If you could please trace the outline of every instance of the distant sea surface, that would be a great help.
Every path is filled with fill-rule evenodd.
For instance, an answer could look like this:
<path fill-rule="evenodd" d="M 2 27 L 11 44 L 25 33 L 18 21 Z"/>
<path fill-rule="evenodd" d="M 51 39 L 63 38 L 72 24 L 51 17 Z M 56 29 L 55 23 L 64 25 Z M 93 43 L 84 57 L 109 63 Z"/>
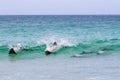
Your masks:
<path fill-rule="evenodd" d="M 120 64 L 120 29 L 120 16 L 118 15 L 68 15 L 70 16 L 64 15 L 10 15 L 12 16 L 6 15 L 7 16 L 1 15 L 0 18 L 0 80 L 107 80 L 105 79 L 112 80 L 119 80 L 120 78 Z M 46 45 L 51 44 L 49 43 L 56 42 L 60 44 L 68 47 L 62 48 L 61 48 L 57 51 L 51 55 L 47 56 L 45 54 Z M 24 48 L 29 49 L 26 51 L 21 52 L 16 55 L 9 55 L 8 52 L 10 47 L 12 46 L 14 47 L 20 44 L 24 46 Z M 81 53 L 90 53 L 88 54 L 84 54 L 78 55 Z"/>

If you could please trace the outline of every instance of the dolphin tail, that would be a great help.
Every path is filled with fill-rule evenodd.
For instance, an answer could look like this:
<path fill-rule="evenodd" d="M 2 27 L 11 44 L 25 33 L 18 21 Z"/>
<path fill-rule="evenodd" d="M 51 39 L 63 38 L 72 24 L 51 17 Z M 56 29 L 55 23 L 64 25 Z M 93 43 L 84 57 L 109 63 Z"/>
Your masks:
<path fill-rule="evenodd" d="M 16 53 L 12 47 L 9 51 L 9 54 L 16 54 Z"/>
<path fill-rule="evenodd" d="M 45 50 L 45 54 L 48 55 L 49 55 L 53 52 L 51 52 L 47 50 L 46 52 Z"/>

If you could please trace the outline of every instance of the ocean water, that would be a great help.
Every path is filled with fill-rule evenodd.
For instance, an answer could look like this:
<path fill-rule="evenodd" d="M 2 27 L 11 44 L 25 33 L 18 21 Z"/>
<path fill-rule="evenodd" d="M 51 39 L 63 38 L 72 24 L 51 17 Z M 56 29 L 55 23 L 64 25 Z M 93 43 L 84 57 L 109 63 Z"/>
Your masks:
<path fill-rule="evenodd" d="M 120 78 L 120 70 L 119 72 L 120 67 L 119 63 L 120 63 L 119 59 L 120 55 L 120 16 L 118 15 L 68 15 L 70 16 L 64 15 L 19 15 L 7 16 L 1 15 L 0 18 L 0 80 L 104 80 L 108 79 L 111 80 L 119 80 Z M 45 54 L 46 45 L 47 45 L 52 42 L 57 42 L 58 44 L 66 46 L 59 49 L 59 50 L 52 54 L 47 56 Z M 25 47 L 28 50 L 17 53 L 17 55 L 9 55 L 8 53 L 10 48 L 12 47 L 16 47 L 19 43 Z"/>

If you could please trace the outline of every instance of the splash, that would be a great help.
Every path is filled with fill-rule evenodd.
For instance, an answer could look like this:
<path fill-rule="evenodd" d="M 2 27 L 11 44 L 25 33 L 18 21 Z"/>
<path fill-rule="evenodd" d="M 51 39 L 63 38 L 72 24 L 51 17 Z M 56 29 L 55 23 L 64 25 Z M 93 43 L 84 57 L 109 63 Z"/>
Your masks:
<path fill-rule="evenodd" d="M 120 48 L 119 39 L 102 40 L 94 40 L 94 41 L 75 44 L 70 42 L 70 41 L 63 39 L 59 40 L 61 41 L 56 41 L 59 46 L 60 44 L 59 48 L 55 51 L 57 54 L 69 54 L 67 55 L 72 54 L 74 54 L 79 53 L 84 51 L 89 52 L 95 52 L 97 53 L 99 51 L 120 51 Z M 46 41 L 43 42 L 41 41 L 34 45 L 33 43 L 31 47 L 31 45 L 24 46 L 24 44 L 20 44 L 21 45 L 25 48 L 29 50 L 23 52 L 26 53 L 37 53 L 45 55 L 45 51 L 47 47 L 47 45 L 48 45 L 54 41 L 53 39 L 52 41 L 46 42 L 48 41 L 44 42 Z M 15 45 L 8 45 L 10 44 L 6 45 L 1 45 L 0 48 L 0 54 L 3 53 L 8 53 L 8 50 L 13 47 L 18 47 L 17 45 L 19 44 L 19 43 Z"/>

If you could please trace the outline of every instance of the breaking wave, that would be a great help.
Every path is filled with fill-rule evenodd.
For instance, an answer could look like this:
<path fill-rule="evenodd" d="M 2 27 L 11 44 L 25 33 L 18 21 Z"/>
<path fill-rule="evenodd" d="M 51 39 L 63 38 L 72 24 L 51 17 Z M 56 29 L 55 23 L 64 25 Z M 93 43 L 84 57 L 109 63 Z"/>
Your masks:
<path fill-rule="evenodd" d="M 76 43 L 78 44 L 74 43 L 71 43 L 67 41 L 57 42 L 58 44 L 66 46 L 61 48 L 57 51 L 55 52 L 58 54 L 74 54 L 79 53 L 84 51 L 89 52 L 97 52 L 102 50 L 103 51 L 120 51 L 120 42 L 119 44 L 120 40 L 118 39 L 111 39 L 109 40 L 95 40 L 90 42 Z M 44 42 L 39 41 L 41 42 L 37 42 L 37 44 L 35 45 L 31 44 L 33 45 L 28 45 L 22 44 L 24 47 L 25 48 L 28 50 L 21 52 L 21 54 L 23 53 L 27 54 L 28 53 L 33 53 L 31 54 L 37 53 L 45 55 L 44 52 L 45 54 L 46 45 L 49 43 L 44 41 Z M 0 45 L 0 54 L 5 54 L 5 53 L 7 54 L 9 50 L 10 47 L 13 46 L 13 47 L 17 45 L 17 44 L 15 45 L 11 45 L 8 44 L 4 45 Z"/>

